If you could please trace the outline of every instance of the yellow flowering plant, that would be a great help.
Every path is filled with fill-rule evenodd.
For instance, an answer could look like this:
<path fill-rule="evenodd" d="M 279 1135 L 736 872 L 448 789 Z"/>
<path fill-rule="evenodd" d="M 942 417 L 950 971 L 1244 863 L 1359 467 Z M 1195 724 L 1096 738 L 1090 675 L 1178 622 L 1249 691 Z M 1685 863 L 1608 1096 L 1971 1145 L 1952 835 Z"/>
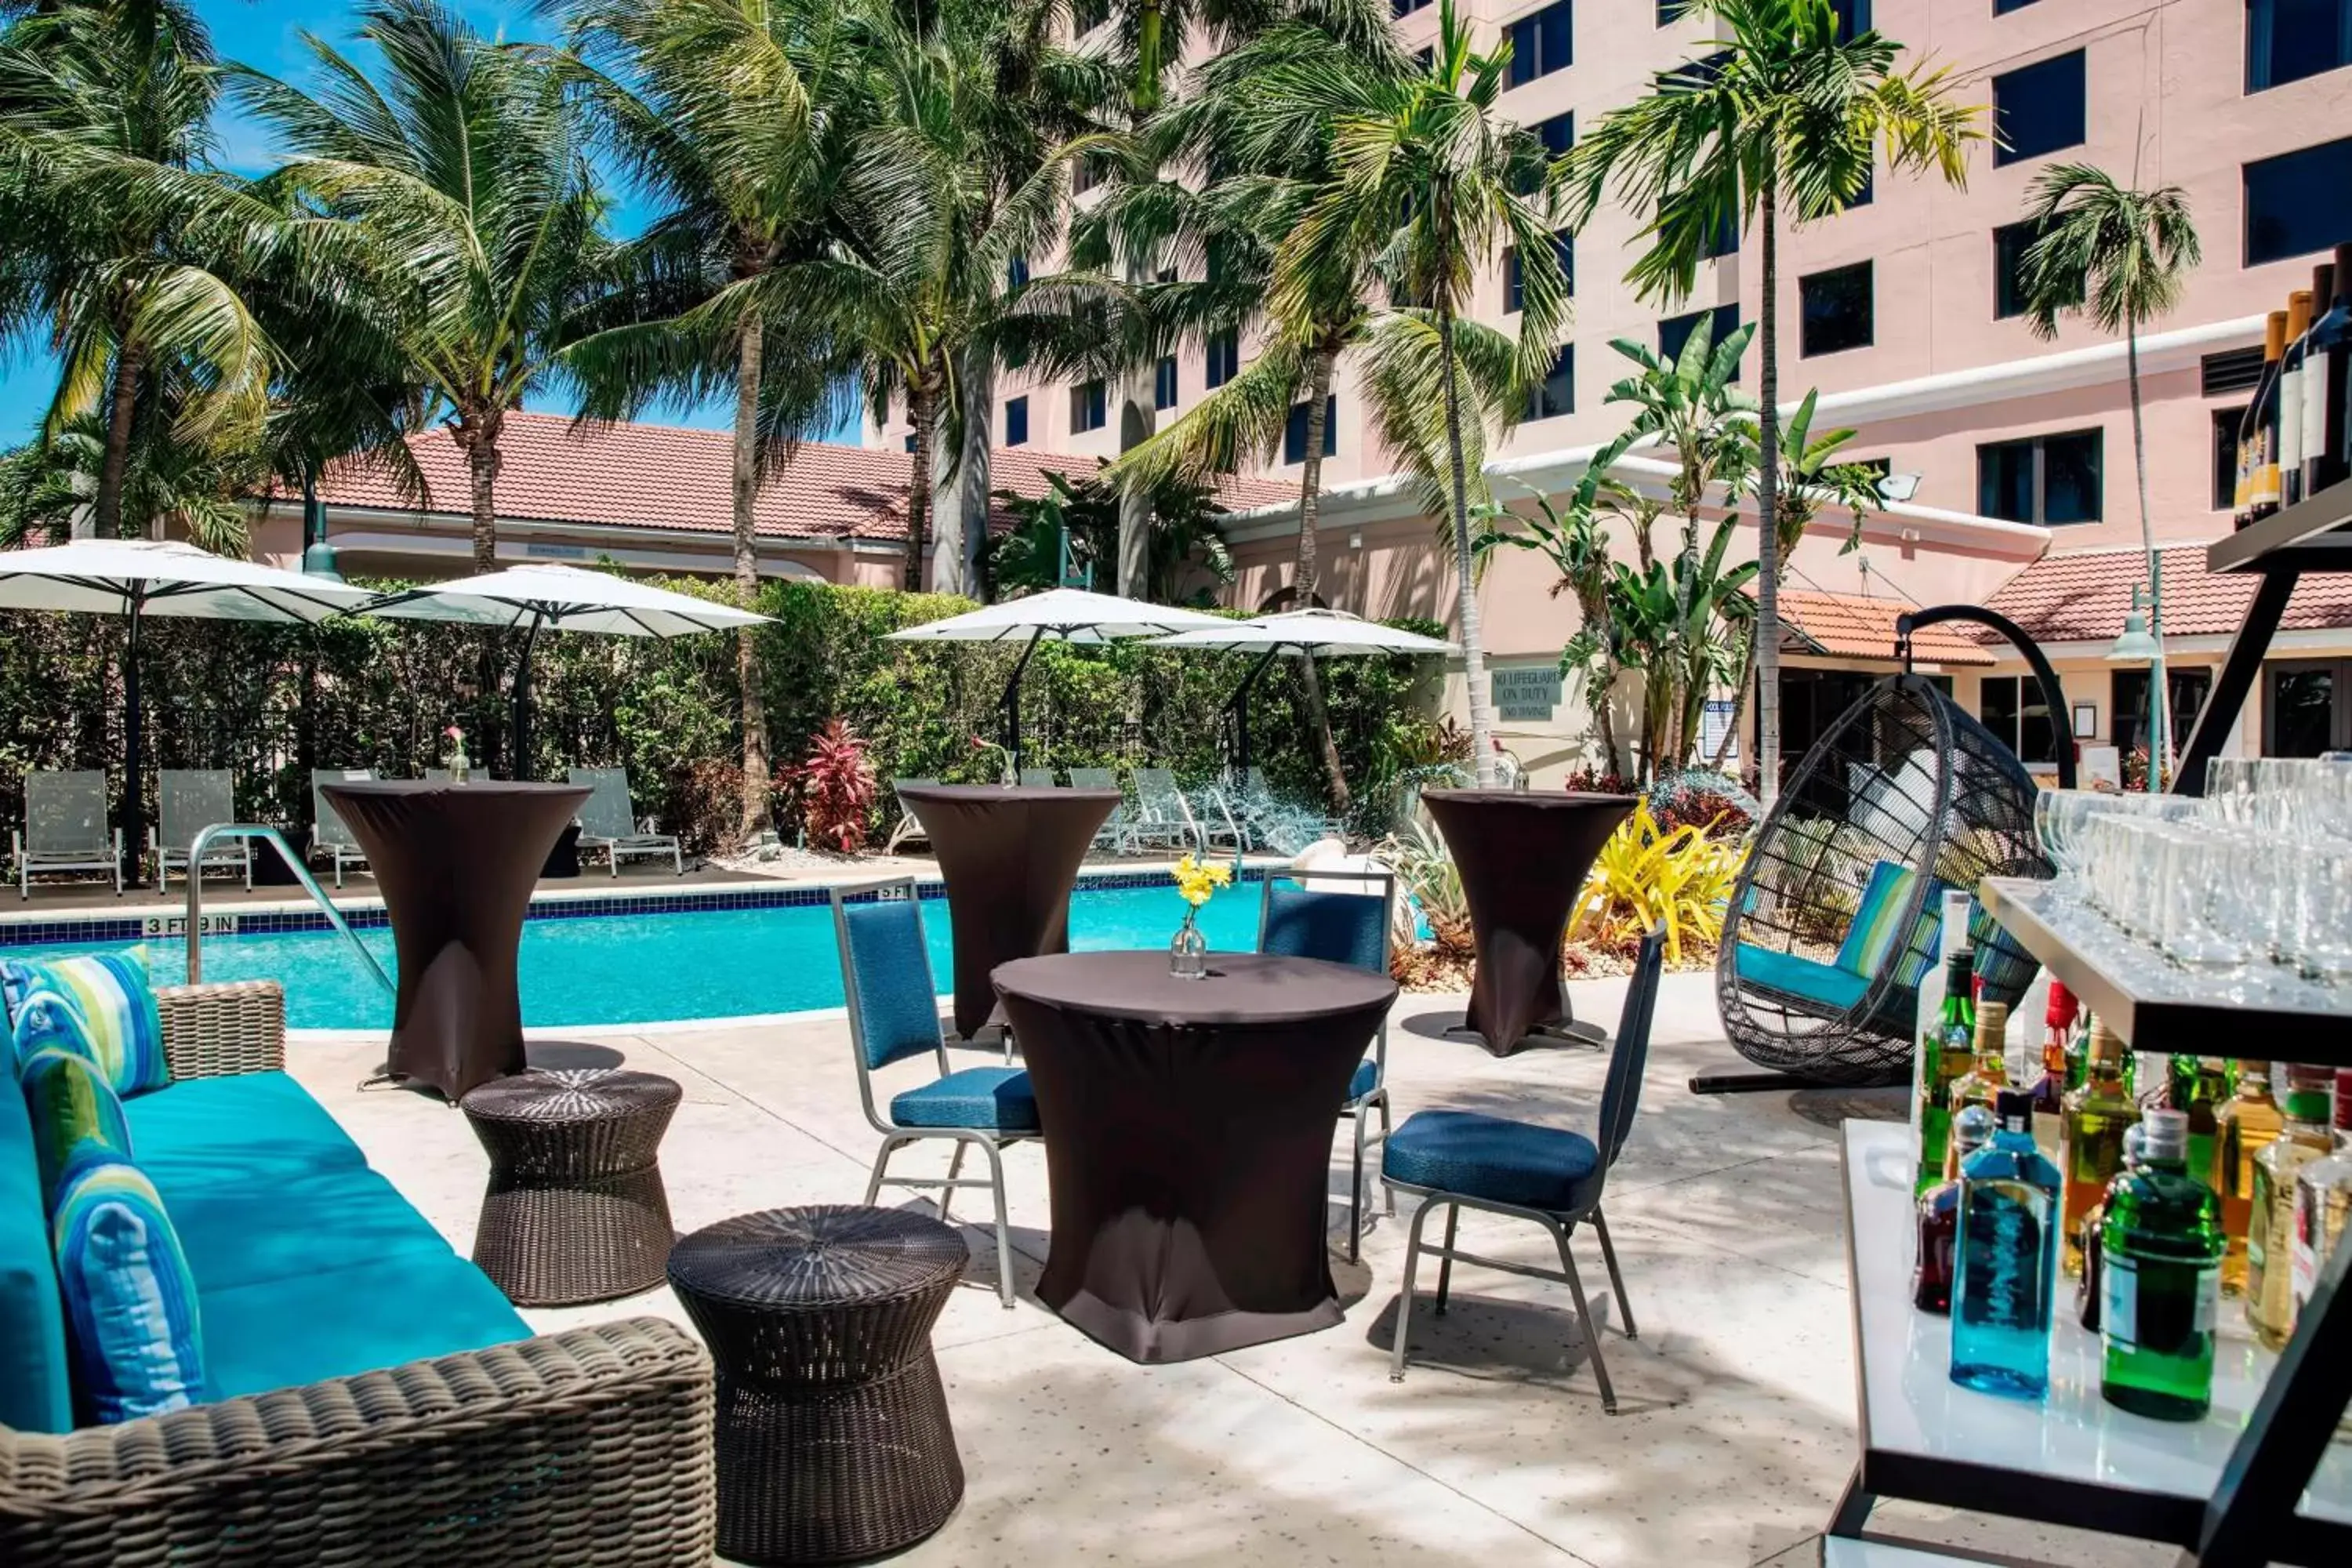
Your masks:
<path fill-rule="evenodd" d="M 1685 940 L 1709 946 L 1720 941 L 1725 913 L 1748 847 L 1740 838 L 1710 838 L 1701 826 L 1688 823 L 1667 833 L 1661 826 L 1643 800 L 1601 850 L 1578 901 L 1570 928 L 1570 936 L 1616 942 L 1635 939 L 1654 925 L 1665 928 L 1667 962 L 1680 963 Z"/>
<path fill-rule="evenodd" d="M 1189 853 L 1175 864 L 1171 872 L 1181 896 L 1195 910 L 1204 905 L 1218 889 L 1228 885 L 1232 879 L 1231 869 L 1226 865 L 1202 862 Z"/>

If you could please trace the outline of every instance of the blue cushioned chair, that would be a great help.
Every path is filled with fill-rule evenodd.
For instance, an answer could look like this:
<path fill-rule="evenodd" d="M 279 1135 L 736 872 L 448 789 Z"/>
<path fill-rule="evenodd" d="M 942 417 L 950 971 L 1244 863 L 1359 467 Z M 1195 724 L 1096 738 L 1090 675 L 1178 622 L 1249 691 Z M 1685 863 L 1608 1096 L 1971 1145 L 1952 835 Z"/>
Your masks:
<path fill-rule="evenodd" d="M 1000 1289 L 1006 1309 L 1015 1302 L 1001 1149 L 1040 1134 L 1036 1106 L 1026 1071 L 999 1065 L 950 1070 L 913 877 L 908 877 L 830 889 L 861 1099 L 867 1121 L 883 1136 L 864 1201 L 872 1205 L 884 1184 L 936 1194 L 940 1219 L 948 1221 L 955 1190 L 987 1186 L 993 1195 Z M 951 1139 L 956 1144 L 946 1179 L 887 1177 L 889 1159 L 900 1148 L 928 1139 Z M 872 1078 L 875 1070 L 927 1052 L 934 1056 L 940 1077 L 891 1098 L 887 1119 L 877 1109 Z M 977 1146 L 991 1167 L 986 1180 L 961 1178 L 963 1158 Z"/>
<path fill-rule="evenodd" d="M 1263 884 L 1258 950 L 1264 953 L 1317 959 L 1388 974 L 1390 967 L 1391 919 L 1394 904 L 1394 876 L 1386 870 L 1319 870 L 1267 875 Z M 1370 1142 L 1385 1141 L 1391 1132 L 1391 1109 L 1385 1077 L 1387 1034 L 1385 1017 L 1375 1037 L 1374 1055 L 1359 1065 L 1339 1113 L 1353 1123 L 1353 1161 L 1350 1189 L 1348 1258 L 1358 1259 L 1362 1222 L 1365 1152 Z M 1349 891 L 1299 886 L 1302 881 L 1349 884 Z M 1381 1133 L 1369 1134 L 1370 1115 L 1377 1110 Z M 1394 1214 L 1392 1195 L 1387 1208 Z"/>
<path fill-rule="evenodd" d="M 1636 1336 L 1635 1325 L 1601 1206 L 1606 1174 L 1622 1150 L 1637 1109 L 1662 964 L 1663 930 L 1643 938 L 1621 1016 L 1593 1139 L 1573 1131 L 1465 1111 L 1417 1111 L 1394 1131 L 1383 1151 L 1383 1182 L 1422 1198 L 1411 1229 L 1392 1352 L 1391 1381 L 1403 1379 L 1415 1279 L 1426 1220 L 1441 1206 L 1447 1214 L 1444 1245 L 1431 1249 L 1442 1260 L 1433 1309 L 1444 1313 L 1454 1260 L 1569 1285 L 1607 1413 L 1618 1410 L 1598 1336 L 1570 1247 L 1570 1233 L 1588 1217 L 1598 1237 L 1628 1339 Z M 1559 1273 L 1459 1251 L 1454 1245 L 1460 1212 L 1465 1207 L 1533 1220 L 1552 1235 L 1563 1268 Z"/>

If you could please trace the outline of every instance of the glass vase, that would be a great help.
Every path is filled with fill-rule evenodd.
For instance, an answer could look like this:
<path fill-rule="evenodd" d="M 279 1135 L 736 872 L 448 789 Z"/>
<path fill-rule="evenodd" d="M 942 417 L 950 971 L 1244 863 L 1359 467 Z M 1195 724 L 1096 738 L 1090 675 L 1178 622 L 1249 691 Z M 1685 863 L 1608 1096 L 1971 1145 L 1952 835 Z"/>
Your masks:
<path fill-rule="evenodd" d="M 463 746 L 459 745 L 453 752 L 448 760 L 448 769 L 451 784 L 465 785 L 469 780 L 470 761 Z"/>
<path fill-rule="evenodd" d="M 1181 924 L 1170 943 L 1170 970 L 1173 977 L 1190 980 L 1206 979 L 1208 973 L 1207 943 L 1196 922 L 1196 910 L 1188 907 Z"/>

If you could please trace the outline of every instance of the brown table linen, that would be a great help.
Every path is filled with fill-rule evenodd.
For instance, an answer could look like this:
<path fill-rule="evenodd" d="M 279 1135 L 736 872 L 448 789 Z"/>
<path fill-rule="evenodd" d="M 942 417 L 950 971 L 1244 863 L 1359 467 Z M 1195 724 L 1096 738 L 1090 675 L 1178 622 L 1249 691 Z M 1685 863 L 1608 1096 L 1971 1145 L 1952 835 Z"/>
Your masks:
<path fill-rule="evenodd" d="M 1001 1017 L 990 976 L 997 965 L 1012 960 L 1067 951 L 1068 899 L 1090 841 L 1122 799 L 1118 790 L 939 785 L 901 789 L 901 798 L 914 809 L 933 847 L 947 889 L 952 935 L 955 1031 L 968 1039 Z"/>
<path fill-rule="evenodd" d="M 1213 952 L 1207 980 L 1172 978 L 1163 952 L 1115 952 L 1038 957 L 1003 964 L 994 980 L 1022 1047 L 1043 1125 L 1051 1194 L 1052 1239 L 1037 1297 L 1090 1336 L 1137 1363 L 1178 1362 L 1321 1330 L 1343 1321 L 1326 1247 L 1327 1196 L 1335 1118 L 1346 1088 L 1398 989 L 1388 977 L 1314 960 Z"/>
<path fill-rule="evenodd" d="M 586 787 L 550 783 L 340 782 L 320 786 L 365 852 L 385 903 L 397 953 L 397 997 L 387 1070 L 395 1077 L 429 1084 L 454 1101 L 479 1084 L 526 1067 L 516 973 L 520 935 L 538 875 L 562 830 L 591 794 Z"/>
<path fill-rule="evenodd" d="M 1634 796 L 1532 791 L 1430 790 L 1421 795 L 1454 859 L 1469 908 L 1477 957 L 1465 1028 L 1481 1036 L 1489 1052 L 1499 1057 L 1516 1053 L 1534 1029 L 1566 1023 L 1570 1017 L 1559 974 L 1567 921 L 1598 851 L 1636 805 Z"/>

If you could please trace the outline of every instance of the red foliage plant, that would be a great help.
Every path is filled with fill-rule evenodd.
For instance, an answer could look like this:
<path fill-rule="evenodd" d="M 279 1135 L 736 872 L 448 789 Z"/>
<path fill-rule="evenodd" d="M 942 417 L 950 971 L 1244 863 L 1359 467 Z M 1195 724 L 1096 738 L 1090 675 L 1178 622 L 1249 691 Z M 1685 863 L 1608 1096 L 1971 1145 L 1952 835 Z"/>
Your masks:
<path fill-rule="evenodd" d="M 794 770 L 807 837 L 814 846 L 853 854 L 865 847 L 877 789 L 866 742 L 837 715 L 810 740 L 808 758 Z"/>

